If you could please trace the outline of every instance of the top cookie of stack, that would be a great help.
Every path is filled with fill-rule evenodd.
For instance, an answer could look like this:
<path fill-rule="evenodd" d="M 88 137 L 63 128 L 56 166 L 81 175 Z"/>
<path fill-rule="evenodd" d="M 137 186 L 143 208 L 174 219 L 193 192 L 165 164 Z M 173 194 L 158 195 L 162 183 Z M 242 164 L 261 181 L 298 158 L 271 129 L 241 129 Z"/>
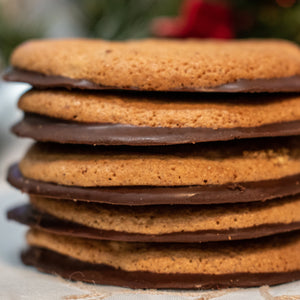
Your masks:
<path fill-rule="evenodd" d="M 35 88 L 24 94 L 19 101 L 19 106 L 25 113 L 24 119 L 13 127 L 13 132 L 20 136 L 31 137 L 39 142 L 32 147 L 18 165 L 10 169 L 8 179 L 15 186 L 30 194 L 31 205 L 11 210 L 8 217 L 31 226 L 27 239 L 31 248 L 23 256 L 23 261 L 42 270 L 76 280 L 141 288 L 212 288 L 282 283 L 300 278 L 299 240 L 300 216 L 300 138 L 300 82 L 300 49 L 292 43 L 276 40 L 219 41 L 213 40 L 149 40 L 118 42 L 79 39 L 75 40 L 45 40 L 28 42 L 16 49 L 11 58 L 12 68 L 5 76 L 6 80 L 28 82 Z"/>
<path fill-rule="evenodd" d="M 120 42 L 83 40 L 46 40 L 27 42 L 16 49 L 11 58 L 13 69 L 5 76 L 6 80 L 27 82 L 36 87 L 45 88 L 66 87 L 77 91 L 50 90 L 44 91 L 35 90 L 23 95 L 18 106 L 28 114 L 23 121 L 14 128 L 14 132 L 22 136 L 28 136 L 38 140 L 65 143 L 120 145 L 160 145 L 189 143 L 269 136 L 279 136 L 300 134 L 300 126 L 299 95 L 281 94 L 260 95 L 236 94 L 236 92 L 299 92 L 300 64 L 300 49 L 295 45 L 286 41 L 270 40 L 220 41 L 189 41 L 151 40 Z M 110 92 L 116 90 L 214 92 L 225 92 L 231 94 L 173 93 Z M 78 89 L 96 90 L 103 89 L 111 90 L 101 93 L 80 93 Z M 56 118 L 56 122 L 40 116 Z"/>

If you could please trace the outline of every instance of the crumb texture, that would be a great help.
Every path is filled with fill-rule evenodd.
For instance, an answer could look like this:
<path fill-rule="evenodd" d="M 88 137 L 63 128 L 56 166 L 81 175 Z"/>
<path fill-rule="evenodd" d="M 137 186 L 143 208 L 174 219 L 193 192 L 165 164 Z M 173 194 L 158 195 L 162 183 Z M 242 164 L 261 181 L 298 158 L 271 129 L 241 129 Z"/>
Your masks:
<path fill-rule="evenodd" d="M 234 40 L 230 41 L 212 40 L 190 40 L 182 41 L 158 39 L 134 40 L 123 42 L 115 42 L 99 40 L 74 39 L 53 40 L 33 40 L 22 44 L 12 53 L 11 64 L 17 68 L 37 72 L 47 75 L 56 75 L 76 79 L 84 79 L 102 86 L 121 88 L 138 88 L 144 90 L 167 90 L 211 88 L 242 79 L 249 80 L 279 78 L 300 75 L 300 50 L 296 45 L 286 41 L 276 40 Z"/>
<path fill-rule="evenodd" d="M 194 185 L 219 184 L 276 179 L 300 173 L 300 157 L 299 138 L 295 137 L 289 140 L 285 139 L 277 144 L 272 140 L 262 140 L 256 141 L 252 140 L 253 145 L 247 141 L 236 141 L 224 143 L 210 143 L 165 147 L 137 147 L 133 148 L 125 147 L 114 147 L 70 146 L 38 143 L 32 146 L 18 165 L 23 176 L 33 179 L 65 185 L 84 186 L 130 186 L 139 185 L 162 186 Z"/>
<path fill-rule="evenodd" d="M 258 95 L 260 94 L 239 96 L 233 95 L 217 95 L 173 94 L 158 94 L 114 93 L 101 92 L 95 93 L 55 90 L 31 90 L 22 96 L 18 105 L 23 111 L 71 121 L 90 123 L 113 123 L 140 126 L 180 128 L 184 127 L 219 128 L 254 127 L 269 124 L 300 120 L 300 95 Z"/>
<path fill-rule="evenodd" d="M 300 222 L 300 197 L 291 199 L 276 200 L 265 202 L 229 205 L 197 206 L 161 206 L 133 207 L 104 205 L 92 203 L 76 202 L 60 199 L 53 199 L 31 195 L 30 200 L 31 204 L 40 211 L 47 213 L 58 218 L 70 221 L 90 227 L 102 230 L 112 230 L 122 232 L 148 234 L 162 234 L 178 232 L 192 232 L 204 230 L 226 230 L 234 228 L 250 228 L 256 226 L 267 224 L 271 224 Z"/>
<path fill-rule="evenodd" d="M 100 264 L 103 263 L 127 271 L 148 271 L 158 273 L 181 273 L 222 274 L 244 272 L 254 273 L 271 272 L 284 272 L 300 270 L 300 258 L 299 254 L 300 240 L 299 233 L 293 235 L 268 237 L 268 238 L 246 241 L 203 244 L 198 245 L 188 244 L 183 245 L 175 244 L 158 244 L 136 243 L 101 241 L 63 236 L 51 234 L 36 230 L 30 230 L 27 235 L 27 242 L 32 246 L 36 246 L 52 250 L 57 252 L 83 261 Z"/>

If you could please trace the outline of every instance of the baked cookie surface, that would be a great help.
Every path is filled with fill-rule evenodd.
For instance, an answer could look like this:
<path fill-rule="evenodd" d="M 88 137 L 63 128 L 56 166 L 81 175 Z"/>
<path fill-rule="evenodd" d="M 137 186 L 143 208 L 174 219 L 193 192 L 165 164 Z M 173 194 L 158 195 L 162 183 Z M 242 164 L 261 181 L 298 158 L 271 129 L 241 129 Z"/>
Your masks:
<path fill-rule="evenodd" d="M 227 205 L 199 206 L 171 206 L 139 207 L 110 206 L 80 202 L 66 201 L 59 199 L 52 199 L 30 195 L 30 203 L 38 210 L 49 214 L 58 218 L 74 222 L 97 229 L 146 234 L 162 234 L 176 232 L 190 232 L 202 230 L 223 230 L 253 227 L 265 224 L 273 224 L 280 223 L 284 224 L 300 222 L 300 198 L 275 200 L 261 203 Z"/>
<path fill-rule="evenodd" d="M 24 264 L 36 267 L 40 271 L 60 276 L 69 280 L 76 281 L 82 281 L 94 284 L 114 285 L 140 289 L 148 288 L 157 289 L 217 289 L 233 287 L 252 287 L 266 285 L 274 285 L 294 281 L 300 279 L 300 271 L 264 273 L 235 273 L 220 275 L 192 274 L 162 274 L 147 272 L 128 272 L 101 264 L 95 264 L 87 263 L 53 251 L 42 248 L 35 247 L 31 247 L 22 253 L 22 260 Z"/>
<path fill-rule="evenodd" d="M 106 186 L 169 186 L 222 184 L 277 179 L 298 174 L 300 170 L 300 160 L 299 137 L 263 140 L 259 139 L 253 140 L 251 144 L 246 141 L 234 141 L 230 142 L 162 147 L 100 147 L 64 145 L 38 143 L 33 145 L 19 164 L 21 172 L 27 178 L 64 185 L 89 187 Z"/>
<path fill-rule="evenodd" d="M 20 99 L 18 105 L 20 109 L 28 113 L 33 113 L 59 119 L 84 123 L 99 123 L 122 124 L 139 126 L 177 128 L 188 127 L 195 128 L 199 127 L 216 129 L 242 127 L 256 127 L 267 124 L 300 121 L 300 96 L 296 94 L 289 95 L 285 94 L 268 94 L 232 95 L 222 94 L 212 95 L 177 93 L 107 93 L 98 93 L 57 90 L 31 90 L 23 95 Z"/>
<path fill-rule="evenodd" d="M 247 138 L 278 136 L 288 136 L 300 134 L 300 99 L 298 95 L 276 94 L 257 94 L 243 95 L 213 94 L 169 93 L 105 92 L 99 93 L 56 90 L 32 90 L 22 96 L 19 102 L 19 107 L 26 113 L 23 119 L 13 127 L 13 132 L 20 136 L 32 138 L 39 141 L 79 144 L 106 145 L 162 145 L 179 144 Z"/>
<path fill-rule="evenodd" d="M 65 83 L 65 79 L 70 79 L 80 88 L 107 88 L 168 91 L 173 90 L 202 91 L 299 91 L 300 59 L 300 51 L 297 46 L 289 42 L 278 40 L 242 40 L 238 41 L 202 40 L 188 40 L 184 42 L 173 40 L 142 40 L 122 42 L 112 42 L 99 40 L 77 39 L 67 40 L 36 40 L 27 42 L 18 47 L 11 56 L 11 65 L 18 69 L 32 72 L 43 75 L 42 80 L 47 80 L 45 76 L 55 77 L 56 86 L 73 86 Z M 6 75 L 6 79 L 11 80 L 18 80 L 18 77 Z M 31 76 L 25 72 L 24 81 Z M 47 85 L 54 86 L 53 81 Z M 47 86 L 46 82 L 39 86 Z"/>
<path fill-rule="evenodd" d="M 271 278 L 273 274 L 281 275 L 281 282 L 285 282 L 284 275 L 294 273 L 295 279 L 299 278 L 299 272 L 300 264 L 298 252 L 299 250 L 299 233 L 289 234 L 285 236 L 277 236 L 243 242 L 232 242 L 200 244 L 157 244 L 114 242 L 100 241 L 55 235 L 36 230 L 30 230 L 27 235 L 27 241 L 30 246 L 47 249 L 74 259 L 94 264 L 95 266 L 100 264 L 112 267 L 121 271 L 129 272 L 147 272 L 159 275 L 168 274 L 228 275 L 239 274 L 248 275 L 250 279 L 253 274 L 259 275 L 268 274 Z M 201 276 L 199 276 L 198 288 L 201 287 Z"/>
<path fill-rule="evenodd" d="M 217 244 L 196 245 L 192 244 L 159 244 L 133 243 L 102 241 L 69 237 L 46 233 L 39 230 L 29 230 L 27 237 L 28 245 L 45 248 L 85 261 L 98 264 L 105 264 L 128 271 L 146 271 L 160 273 L 190 273 L 217 274 L 239 272 L 245 272 L 254 273 L 294 271 L 299 270 L 300 266 L 300 262 L 298 254 L 300 243 L 299 233 L 285 236 L 278 236 L 262 239 L 243 242 L 224 242 L 220 248 Z M 198 258 L 202 258 L 201 262 Z"/>
<path fill-rule="evenodd" d="M 61 185 L 28 178 L 23 176 L 18 168 L 18 164 L 14 164 L 9 169 L 7 178 L 9 183 L 23 192 L 30 194 L 54 198 L 71 200 L 76 199 L 83 201 L 119 205 L 141 206 L 150 205 L 173 204 L 187 204 L 191 205 L 204 204 L 236 203 L 258 201 L 264 201 L 277 198 L 299 194 L 300 192 L 300 173 L 295 175 L 271 180 L 265 180 L 257 182 L 245 182 L 231 183 L 223 185 L 172 186 L 165 187 L 153 186 L 125 186 L 103 187 L 86 187 Z"/>
<path fill-rule="evenodd" d="M 141 207 L 133 207 L 102 205 L 76 201 L 76 202 L 59 199 L 51 199 L 31 195 L 30 199 L 31 205 L 20 206 L 8 212 L 8 217 L 16 221 L 37 229 L 62 235 L 104 240 L 136 242 L 164 242 L 195 243 L 213 241 L 248 239 L 256 238 L 300 229 L 300 202 L 299 197 L 248 204 L 197 206 L 168 206 L 164 205 Z"/>

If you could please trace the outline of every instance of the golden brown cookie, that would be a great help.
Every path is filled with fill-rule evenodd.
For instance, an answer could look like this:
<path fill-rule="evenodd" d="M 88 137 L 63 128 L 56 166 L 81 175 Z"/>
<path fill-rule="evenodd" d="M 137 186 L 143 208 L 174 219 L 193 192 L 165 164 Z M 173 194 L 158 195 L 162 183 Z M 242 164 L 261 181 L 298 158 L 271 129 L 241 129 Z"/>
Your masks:
<path fill-rule="evenodd" d="M 298 174 L 300 170 L 300 158 L 299 138 L 254 140 L 250 143 L 246 141 L 236 141 L 224 143 L 215 143 L 168 147 L 130 147 L 110 147 L 73 146 L 36 143 L 28 152 L 19 165 L 22 174 L 27 178 L 64 185 L 89 187 L 104 186 L 170 186 L 222 184 L 277 179 Z"/>
<path fill-rule="evenodd" d="M 29 73 L 23 72 L 22 76 L 7 75 L 7 80 L 20 80 L 44 87 L 59 86 L 86 88 L 92 89 L 107 88 L 170 91 L 175 90 L 202 91 L 295 91 L 299 91 L 300 59 L 300 50 L 296 45 L 286 41 L 278 40 L 233 40 L 229 41 L 213 40 L 190 40 L 182 41 L 157 39 L 139 40 L 134 40 L 123 42 L 115 42 L 99 40 L 77 39 L 66 39 L 64 40 L 33 40 L 20 45 L 13 53 L 11 59 L 12 66 L 22 71 L 30 71 Z M 39 76 L 38 80 L 29 77 Z"/>
<path fill-rule="evenodd" d="M 223 141 L 244 138 L 249 138 L 300 135 L 300 98 L 295 94 L 265 94 L 261 95 L 255 94 L 244 95 L 215 94 L 175 93 L 159 93 L 105 92 L 99 93 L 57 90 L 31 90 L 23 95 L 19 102 L 19 107 L 26 113 L 23 119 L 12 127 L 12 131 L 19 136 L 32 138 L 38 141 L 78 144 L 107 145 L 139 145 L 143 146 L 181 144 L 214 141 Z"/>
<path fill-rule="evenodd" d="M 169 204 L 186 205 L 194 205 L 249 202 L 258 201 L 263 201 L 300 194 L 300 173 L 294 175 L 276 179 L 248 182 L 229 183 L 222 185 L 171 186 L 124 186 L 102 187 L 86 187 L 62 185 L 28 178 L 23 176 L 20 171 L 17 163 L 11 166 L 8 171 L 7 179 L 10 184 L 23 192 L 31 194 L 60 199 L 67 199 L 71 200 L 76 199 L 81 201 L 119 205 L 140 206 Z"/>
<path fill-rule="evenodd" d="M 218 289 L 232 287 L 250 287 L 266 285 L 274 285 L 294 281 L 300 279 L 300 271 L 259 273 L 235 273 L 215 275 L 205 274 L 157 273 L 136 271 L 138 272 L 128 272 L 105 265 L 88 263 L 73 258 L 44 248 L 31 247 L 22 253 L 22 261 L 27 265 L 34 266 L 40 271 L 60 276 L 69 280 L 78 281 L 82 281 L 94 284 L 114 285 L 142 289 L 148 288 L 157 289 Z"/>
<path fill-rule="evenodd" d="M 185 127 L 197 127 L 218 129 L 223 128 L 246 127 L 258 127 L 265 124 L 280 123 L 300 120 L 300 96 L 296 94 L 288 95 L 237 95 L 209 95 L 205 96 L 197 94 L 172 94 L 108 93 L 98 93 L 57 90 L 31 90 L 21 97 L 18 105 L 23 111 L 60 119 L 82 123 L 99 123 L 122 124 L 138 126 L 178 128 Z"/>
<path fill-rule="evenodd" d="M 277 225 L 284 227 L 285 224 L 299 223 L 300 229 L 300 197 L 283 199 L 264 202 L 228 205 L 194 206 L 170 206 L 162 205 L 158 206 L 136 207 L 103 205 L 83 202 L 76 202 L 60 199 L 53 199 L 30 195 L 30 201 L 34 208 L 57 218 L 101 230 L 150 235 L 160 235 L 183 232 L 212 231 L 236 230 L 240 229 L 251 228 L 256 231 L 260 230 L 258 226 L 269 225 Z"/>
<path fill-rule="evenodd" d="M 284 274 L 299 274 L 300 267 L 299 252 L 300 243 L 299 232 L 282 236 L 276 236 L 248 241 L 199 244 L 155 244 L 100 241 L 55 235 L 36 230 L 30 230 L 27 235 L 27 241 L 30 246 L 47 249 L 74 259 L 83 262 L 93 264 L 95 270 L 101 264 L 127 272 L 129 276 L 133 272 L 139 272 L 142 277 L 144 271 L 158 275 L 169 274 L 198 274 L 198 288 L 201 287 L 201 277 L 208 275 L 214 275 L 216 280 L 221 275 L 231 275 L 233 280 L 235 274 L 239 274 L 242 278 L 247 275 L 250 279 L 254 274 L 260 278 L 267 275 L 278 274 L 284 278 Z M 78 273 L 84 270 L 77 269 Z M 214 281 L 217 287 L 218 282 Z M 84 276 L 80 279 L 84 281 Z"/>

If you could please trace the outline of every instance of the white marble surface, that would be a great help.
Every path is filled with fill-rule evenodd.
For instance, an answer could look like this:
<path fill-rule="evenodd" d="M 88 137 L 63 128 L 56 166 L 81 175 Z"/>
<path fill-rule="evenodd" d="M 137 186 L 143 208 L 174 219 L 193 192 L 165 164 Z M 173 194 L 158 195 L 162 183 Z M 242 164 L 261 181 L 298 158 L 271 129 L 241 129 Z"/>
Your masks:
<path fill-rule="evenodd" d="M 24 152 L 30 141 L 25 139 L 18 139 L 12 136 L 9 132 L 9 128 L 21 115 L 15 107 L 18 96 L 29 86 L 17 84 L 8 84 L 0 81 L 0 300 L 13 299 L 37 299 L 41 300 L 66 299 L 107 299 L 111 300 L 122 299 L 134 300 L 141 299 L 149 299 L 156 300 L 164 299 L 168 300 L 191 299 L 206 300 L 210 299 L 227 300 L 246 300 L 251 299 L 256 300 L 275 300 L 300 299 L 300 282 L 296 282 L 275 287 L 270 288 L 266 287 L 247 289 L 237 289 L 208 292 L 201 292 L 155 291 L 151 290 L 143 291 L 134 291 L 129 289 L 69 282 L 57 277 L 43 274 L 30 267 L 26 267 L 20 262 L 19 255 L 21 249 L 25 247 L 24 236 L 26 227 L 6 220 L 6 213 L 7 209 L 25 201 L 27 197 L 8 185 L 5 181 L 7 167 L 13 162 L 19 159 Z"/>

